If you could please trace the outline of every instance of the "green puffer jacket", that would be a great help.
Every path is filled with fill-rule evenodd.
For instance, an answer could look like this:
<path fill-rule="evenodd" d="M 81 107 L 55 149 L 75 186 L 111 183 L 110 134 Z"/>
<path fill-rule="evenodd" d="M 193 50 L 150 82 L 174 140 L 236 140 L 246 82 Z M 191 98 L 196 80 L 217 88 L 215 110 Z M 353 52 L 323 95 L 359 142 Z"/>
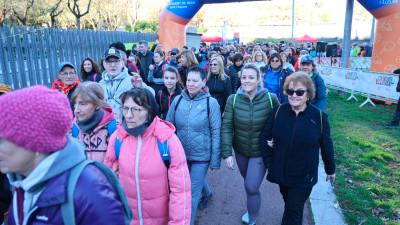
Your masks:
<path fill-rule="evenodd" d="M 251 101 L 241 88 L 237 91 L 234 108 L 233 105 L 235 94 L 230 95 L 227 101 L 225 108 L 221 130 L 221 154 L 224 159 L 232 155 L 232 147 L 236 151 L 248 157 L 258 157 L 262 155 L 262 151 L 259 145 L 259 136 L 266 122 L 272 111 L 272 108 L 279 105 L 279 101 L 274 93 L 267 93 L 266 89 L 259 88 L 255 97 Z"/>

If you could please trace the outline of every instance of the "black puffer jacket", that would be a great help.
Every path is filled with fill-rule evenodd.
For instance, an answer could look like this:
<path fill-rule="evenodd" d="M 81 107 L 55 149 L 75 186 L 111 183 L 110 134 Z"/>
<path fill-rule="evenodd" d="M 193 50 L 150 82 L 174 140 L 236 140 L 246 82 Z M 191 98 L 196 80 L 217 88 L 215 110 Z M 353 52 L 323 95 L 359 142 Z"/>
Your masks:
<path fill-rule="evenodd" d="M 175 98 L 177 96 L 181 94 L 182 90 L 182 89 L 178 83 L 175 91 L 171 96 L 170 94 L 165 86 L 157 93 L 156 100 L 159 106 L 160 110 L 160 118 L 165 119 L 171 104 Z"/>
<path fill-rule="evenodd" d="M 241 70 L 243 66 L 238 67 L 235 65 L 231 65 L 228 69 L 229 72 L 228 73 L 229 77 L 231 78 L 232 88 L 233 93 L 236 93 L 237 90 L 241 85 L 239 77 L 239 73 Z"/>
<path fill-rule="evenodd" d="M 7 210 L 11 202 L 12 195 L 10 189 L 9 183 L 7 178 L 5 174 L 0 173 L 0 223 L 1 225 L 4 219 L 4 214 Z"/>
<path fill-rule="evenodd" d="M 230 78 L 226 75 L 224 80 L 220 80 L 219 75 L 211 75 L 208 79 L 207 83 L 206 84 L 209 89 L 209 92 L 211 96 L 215 98 L 218 102 L 220 106 L 220 111 L 223 112 L 227 99 L 232 93 L 232 89 L 231 82 Z"/>

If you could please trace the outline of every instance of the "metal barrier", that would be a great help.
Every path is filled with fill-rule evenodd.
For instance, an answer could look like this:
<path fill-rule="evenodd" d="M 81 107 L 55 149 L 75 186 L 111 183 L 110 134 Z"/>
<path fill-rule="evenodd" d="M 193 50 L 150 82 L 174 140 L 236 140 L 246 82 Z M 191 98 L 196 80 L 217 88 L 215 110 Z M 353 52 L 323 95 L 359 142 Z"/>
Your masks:
<path fill-rule="evenodd" d="M 156 34 L 144 33 L 118 32 L 100 31 L 67 29 L 41 28 L 9 26 L 4 26 L 0 28 L 0 82 L 10 84 L 15 89 L 21 88 L 33 85 L 40 84 L 50 86 L 51 82 L 55 79 L 57 72 L 57 67 L 60 62 L 67 61 L 72 62 L 78 69 L 83 58 L 89 57 L 98 62 L 108 47 L 110 43 L 118 41 L 125 42 L 137 42 L 141 40 L 152 41 L 156 40 Z"/>

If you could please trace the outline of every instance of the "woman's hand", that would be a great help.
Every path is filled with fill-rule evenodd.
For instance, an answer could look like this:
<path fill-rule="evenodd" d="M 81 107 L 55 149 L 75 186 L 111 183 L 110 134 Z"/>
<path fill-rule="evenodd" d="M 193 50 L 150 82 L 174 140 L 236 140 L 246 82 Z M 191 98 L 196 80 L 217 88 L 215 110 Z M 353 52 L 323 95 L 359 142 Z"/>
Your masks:
<path fill-rule="evenodd" d="M 226 166 L 230 169 L 233 170 L 234 168 L 234 161 L 233 156 L 229 156 L 229 157 L 225 159 Z"/>
<path fill-rule="evenodd" d="M 150 65 L 149 66 L 149 70 L 153 71 L 155 68 L 156 67 L 152 64 Z"/>
<path fill-rule="evenodd" d="M 334 183 L 336 179 L 336 175 L 334 174 L 330 175 L 327 175 L 326 180 L 327 181 L 331 181 L 329 182 Z"/>
<path fill-rule="evenodd" d="M 137 73 L 134 73 L 131 79 L 131 82 L 134 87 L 142 87 L 142 80 L 141 76 Z"/>

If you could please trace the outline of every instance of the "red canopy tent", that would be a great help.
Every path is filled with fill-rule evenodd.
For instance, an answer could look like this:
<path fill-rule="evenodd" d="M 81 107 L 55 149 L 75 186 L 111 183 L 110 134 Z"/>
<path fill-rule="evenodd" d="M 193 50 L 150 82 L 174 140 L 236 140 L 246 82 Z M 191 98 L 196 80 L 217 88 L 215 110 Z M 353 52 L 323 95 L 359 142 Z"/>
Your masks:
<path fill-rule="evenodd" d="M 296 39 L 295 38 L 295 42 L 299 43 L 302 42 L 318 42 L 319 40 L 315 38 L 311 37 L 307 35 L 305 35 L 303 36 Z"/>
<path fill-rule="evenodd" d="M 201 42 L 220 42 L 222 41 L 222 37 L 217 36 L 213 36 L 205 37 L 207 36 L 202 36 L 201 38 Z"/>

